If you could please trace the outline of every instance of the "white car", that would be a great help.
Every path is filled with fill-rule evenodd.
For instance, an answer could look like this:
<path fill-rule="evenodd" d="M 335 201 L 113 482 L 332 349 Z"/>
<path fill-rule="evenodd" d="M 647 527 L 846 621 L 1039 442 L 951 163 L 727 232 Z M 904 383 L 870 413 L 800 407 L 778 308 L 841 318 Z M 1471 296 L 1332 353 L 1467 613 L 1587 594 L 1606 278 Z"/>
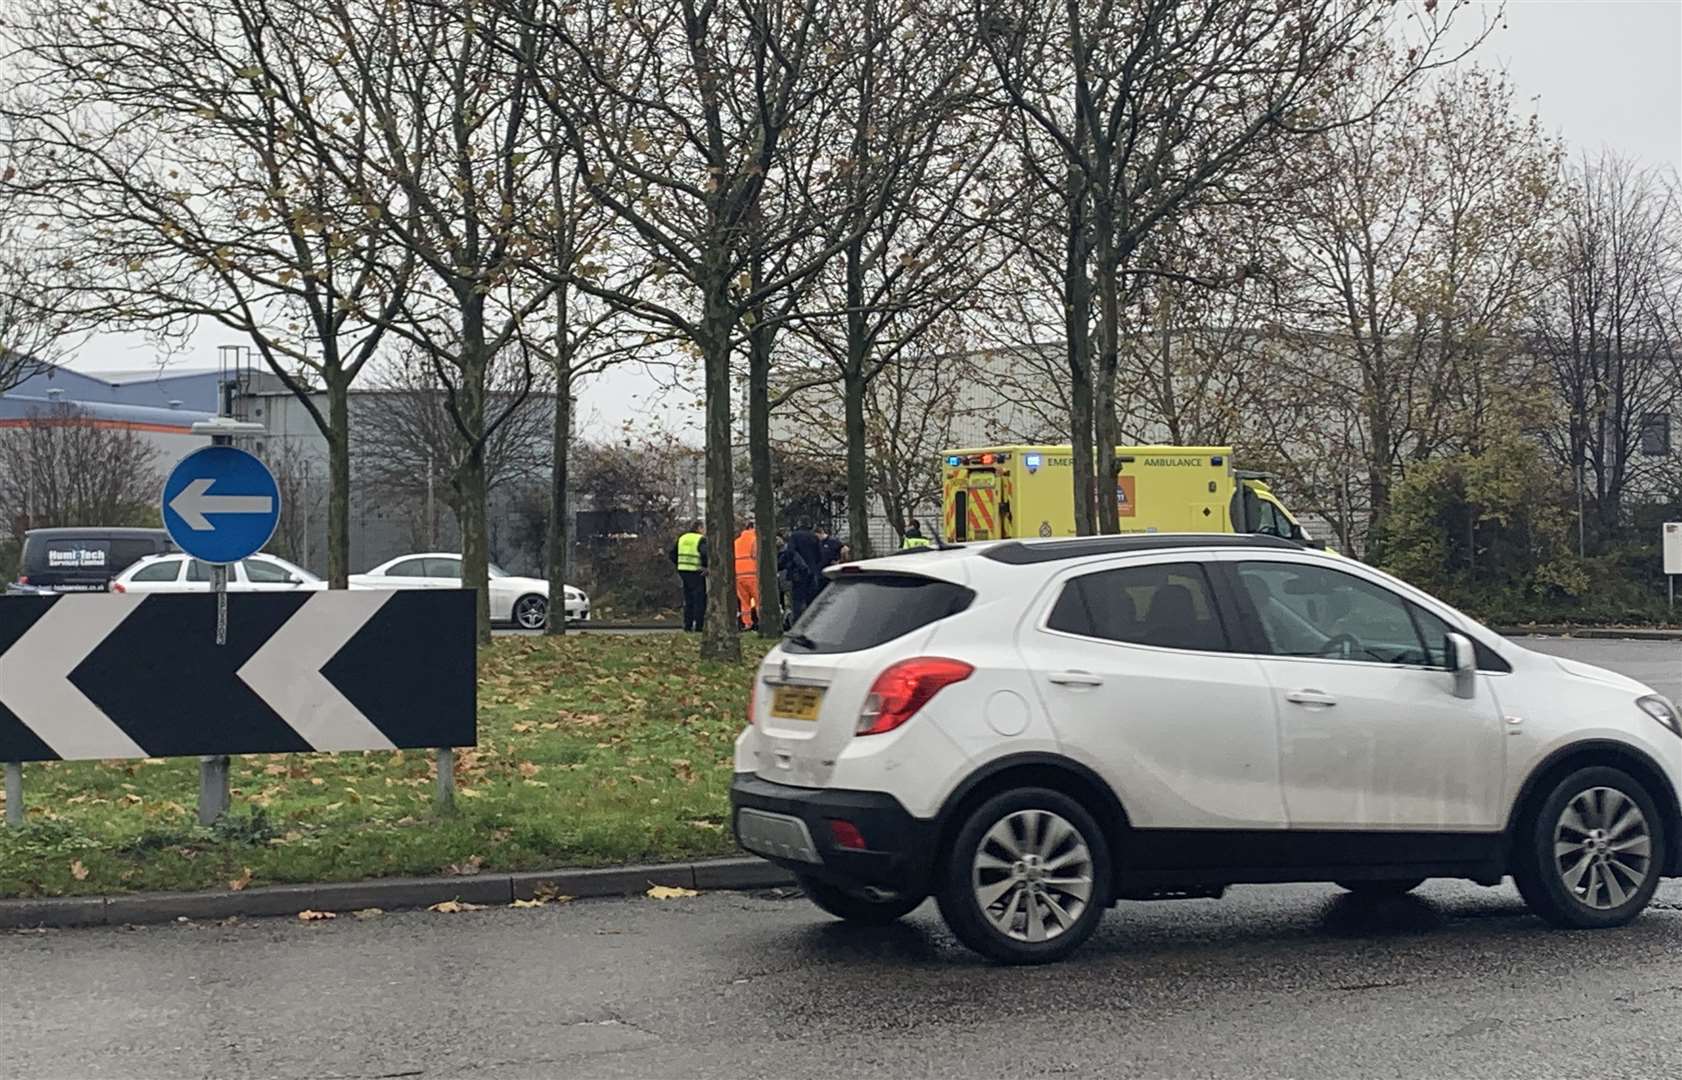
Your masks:
<path fill-rule="evenodd" d="M 209 564 L 179 553 L 147 556 L 132 564 L 113 579 L 110 591 L 119 593 L 208 592 L 211 587 L 211 569 Z M 228 592 L 308 592 L 326 590 L 328 584 L 308 571 L 275 556 L 259 553 L 231 565 L 228 581 Z"/>
<path fill-rule="evenodd" d="M 1435 876 L 1495 885 L 1511 874 L 1532 911 L 1562 927 L 1622 925 L 1644 910 L 1662 876 L 1682 876 L 1682 724 L 1675 704 L 1620 674 L 1528 651 L 1409 585 L 1362 564 L 1266 536 L 1148 535 L 924 549 L 843 567 L 754 677 L 748 727 L 736 742 L 732 822 L 741 845 L 796 872 L 812 901 L 842 919 L 878 923 L 901 917 L 932 894 L 955 935 L 982 954 L 1004 962 L 1052 961 L 1077 947 L 1116 900 L 1218 897 L 1231 884 L 1330 880 L 1357 894 L 1400 894 Z"/>
<path fill-rule="evenodd" d="M 397 557 L 362 574 L 352 575 L 349 580 L 353 587 L 372 588 L 461 588 L 461 555 L 452 553 L 423 553 Z M 542 579 L 512 576 L 493 564 L 489 568 L 489 595 L 490 617 L 493 622 L 509 623 L 527 630 L 542 629 L 547 623 L 550 591 L 548 582 Z M 564 607 L 567 621 L 587 621 L 590 614 L 590 598 L 581 590 L 566 585 Z"/>

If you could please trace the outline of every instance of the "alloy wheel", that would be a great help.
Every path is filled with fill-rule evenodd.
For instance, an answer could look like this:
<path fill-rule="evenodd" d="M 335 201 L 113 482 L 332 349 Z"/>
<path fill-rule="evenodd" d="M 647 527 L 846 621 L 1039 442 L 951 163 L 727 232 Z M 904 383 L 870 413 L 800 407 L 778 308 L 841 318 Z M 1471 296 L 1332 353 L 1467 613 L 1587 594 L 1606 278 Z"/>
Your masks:
<path fill-rule="evenodd" d="M 533 596 L 519 598 L 515 607 L 515 620 L 522 628 L 530 630 L 542 629 L 547 621 L 547 603 L 541 597 Z"/>
<path fill-rule="evenodd" d="M 1054 940 L 1076 924 L 1093 896 L 1093 857 L 1087 841 L 1070 821 L 1048 810 L 1018 810 L 1001 819 L 984 835 L 973 860 L 971 877 L 976 903 L 995 929 L 1014 940 L 1036 943 Z"/>
<path fill-rule="evenodd" d="M 1599 786 L 1585 789 L 1567 802 L 1556 825 L 1554 840 L 1554 865 L 1566 890 L 1587 907 L 1603 911 L 1621 907 L 1643 887 L 1652 871 L 1652 838 L 1648 822 L 1638 803 L 1617 789 Z"/>

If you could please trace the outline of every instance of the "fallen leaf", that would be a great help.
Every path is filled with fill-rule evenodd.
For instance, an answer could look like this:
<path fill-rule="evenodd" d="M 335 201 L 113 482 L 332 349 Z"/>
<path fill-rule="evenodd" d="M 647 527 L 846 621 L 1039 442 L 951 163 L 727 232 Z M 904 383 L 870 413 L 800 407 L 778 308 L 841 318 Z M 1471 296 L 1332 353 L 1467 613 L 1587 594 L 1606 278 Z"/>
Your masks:
<path fill-rule="evenodd" d="M 457 788 L 457 793 L 462 796 L 468 798 L 479 798 L 481 794 L 480 790 L 464 787 Z"/>
<path fill-rule="evenodd" d="M 325 782 L 321 777 L 312 777 L 309 782 L 313 786 L 322 786 Z"/>
<path fill-rule="evenodd" d="M 229 881 L 228 886 L 231 891 L 241 891 L 249 885 L 253 877 L 253 873 L 251 867 L 244 867 L 241 874 L 238 878 Z"/>
<path fill-rule="evenodd" d="M 483 856 L 473 855 L 463 862 L 446 866 L 444 873 L 451 876 L 465 876 L 478 873 L 483 863 Z"/>
<path fill-rule="evenodd" d="M 298 919 L 305 922 L 327 920 L 331 920 L 337 918 L 336 913 L 328 911 L 319 911 L 311 909 L 306 909 L 298 913 Z"/>
<path fill-rule="evenodd" d="M 698 891 L 686 888 L 657 885 L 651 887 L 646 894 L 649 898 L 660 899 L 666 899 L 694 897 L 699 895 Z"/>
<path fill-rule="evenodd" d="M 487 906 L 452 899 L 432 905 L 427 910 L 440 913 L 455 913 L 482 910 Z"/>
<path fill-rule="evenodd" d="M 71 875 L 78 881 L 86 880 L 89 875 L 89 871 L 79 859 L 72 862 L 70 866 Z"/>
<path fill-rule="evenodd" d="M 524 777 L 534 777 L 538 775 L 541 767 L 534 763 L 529 762 L 522 762 L 519 766 L 519 772 Z"/>
<path fill-rule="evenodd" d="M 273 776 L 283 776 L 287 774 L 288 770 L 287 766 L 283 764 L 272 764 L 265 767 L 263 774 Z"/>
<path fill-rule="evenodd" d="M 546 901 L 541 899 L 517 899 L 513 900 L 511 906 L 520 909 L 539 908 L 545 906 Z"/>
<path fill-rule="evenodd" d="M 378 917 L 384 914 L 384 910 L 377 907 L 369 907 L 371 908 L 358 909 L 352 913 L 354 917 L 360 920 L 366 920 Z"/>
<path fill-rule="evenodd" d="M 328 804 L 324 808 L 324 812 L 332 812 L 340 809 L 345 805 L 343 801 L 340 801 Z"/>

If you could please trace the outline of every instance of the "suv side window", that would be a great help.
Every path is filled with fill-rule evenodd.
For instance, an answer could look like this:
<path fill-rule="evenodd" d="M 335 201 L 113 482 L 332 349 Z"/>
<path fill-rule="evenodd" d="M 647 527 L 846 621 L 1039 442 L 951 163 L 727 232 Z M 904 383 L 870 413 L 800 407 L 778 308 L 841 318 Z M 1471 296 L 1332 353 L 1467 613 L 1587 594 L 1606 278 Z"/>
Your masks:
<path fill-rule="evenodd" d="M 385 572 L 385 576 L 398 577 L 426 577 L 425 566 L 425 559 L 415 558 L 399 562 L 389 567 Z"/>
<path fill-rule="evenodd" d="M 1240 562 L 1236 573 L 1258 617 L 1267 647 L 1272 655 L 1427 667 L 1432 660 L 1403 598 L 1353 575 L 1313 565 L 1276 562 Z"/>
<path fill-rule="evenodd" d="M 425 576 L 429 578 L 442 579 L 460 578 L 462 575 L 461 560 L 452 558 L 426 558 L 425 563 Z"/>
<path fill-rule="evenodd" d="M 1409 608 L 1416 622 L 1432 667 L 1447 668 L 1447 654 L 1446 635 L 1454 629 L 1437 616 L 1409 602 Z M 1511 665 L 1476 637 L 1467 636 L 1473 641 L 1476 667 L 1480 672 L 1511 673 Z"/>
<path fill-rule="evenodd" d="M 1229 639 L 1214 603 L 1207 576 L 1198 563 L 1168 563 L 1106 570 L 1074 578 L 1066 584 L 1048 620 L 1048 629 L 1111 641 L 1199 651 L 1229 651 Z"/>

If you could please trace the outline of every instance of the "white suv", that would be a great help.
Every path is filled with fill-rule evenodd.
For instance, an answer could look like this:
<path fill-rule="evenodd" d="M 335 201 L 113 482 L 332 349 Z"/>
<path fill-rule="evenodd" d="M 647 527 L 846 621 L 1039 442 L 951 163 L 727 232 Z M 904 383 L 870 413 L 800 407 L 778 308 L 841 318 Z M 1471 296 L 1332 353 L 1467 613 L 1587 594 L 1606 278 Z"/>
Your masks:
<path fill-rule="evenodd" d="M 732 796 L 739 843 L 796 872 L 812 901 L 842 919 L 879 923 L 904 915 L 932 894 L 957 937 L 982 954 L 1011 963 L 1053 960 L 1077 947 L 1116 900 L 1218 896 L 1231 883 L 1331 881 L 1358 893 L 1402 893 L 1430 877 L 1460 877 L 1493 886 L 1511 874 L 1534 912 L 1563 927 L 1609 927 L 1636 917 L 1663 876 L 1682 876 L 1682 722 L 1673 703 L 1619 674 L 1526 651 L 1407 584 L 1356 562 L 1266 537 L 1147 535 L 925 549 L 842 567 L 786 640 L 768 655 L 753 684 L 749 725 L 737 742 Z"/>

